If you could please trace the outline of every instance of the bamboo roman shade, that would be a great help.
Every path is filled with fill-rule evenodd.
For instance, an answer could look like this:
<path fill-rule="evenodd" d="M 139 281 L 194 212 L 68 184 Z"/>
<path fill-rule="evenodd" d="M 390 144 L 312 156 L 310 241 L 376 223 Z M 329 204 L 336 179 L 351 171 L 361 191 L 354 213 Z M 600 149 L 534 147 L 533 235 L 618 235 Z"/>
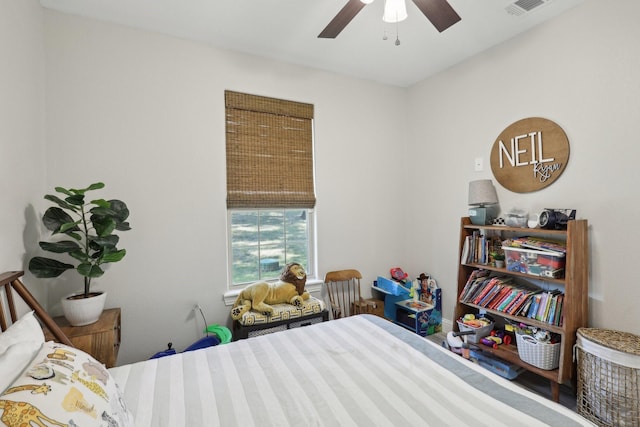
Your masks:
<path fill-rule="evenodd" d="M 315 202 L 313 164 L 313 139 L 312 135 L 313 115 L 313 105 L 229 91 L 225 91 L 226 129 L 227 197 L 227 208 L 314 208 Z"/>

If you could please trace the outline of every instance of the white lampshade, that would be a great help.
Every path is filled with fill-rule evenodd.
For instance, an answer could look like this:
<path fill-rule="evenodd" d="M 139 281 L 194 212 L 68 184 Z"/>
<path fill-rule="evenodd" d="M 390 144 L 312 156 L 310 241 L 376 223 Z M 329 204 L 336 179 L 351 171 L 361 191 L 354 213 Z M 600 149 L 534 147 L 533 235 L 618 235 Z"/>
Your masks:
<path fill-rule="evenodd" d="M 498 204 L 498 199 L 496 190 L 491 180 L 487 179 L 483 180 L 478 180 L 469 182 L 468 203 L 471 206 L 484 206 Z"/>
<path fill-rule="evenodd" d="M 369 4 L 373 2 L 375 0 L 360 0 L 361 2 L 365 4 Z"/>
<path fill-rule="evenodd" d="M 405 0 L 386 0 L 385 4 L 383 17 L 383 21 L 389 23 L 394 23 L 402 21 L 406 19 L 408 15 L 407 14 Z"/>

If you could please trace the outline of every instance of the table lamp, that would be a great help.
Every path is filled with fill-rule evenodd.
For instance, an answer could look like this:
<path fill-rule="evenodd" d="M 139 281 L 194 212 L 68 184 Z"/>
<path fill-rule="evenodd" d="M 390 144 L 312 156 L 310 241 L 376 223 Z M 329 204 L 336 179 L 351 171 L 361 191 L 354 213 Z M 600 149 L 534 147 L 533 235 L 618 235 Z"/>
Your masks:
<path fill-rule="evenodd" d="M 472 224 L 481 225 L 491 224 L 493 220 L 497 217 L 498 211 L 498 200 L 496 190 L 490 179 L 471 181 L 469 184 L 468 201 L 469 207 L 469 216 Z"/>

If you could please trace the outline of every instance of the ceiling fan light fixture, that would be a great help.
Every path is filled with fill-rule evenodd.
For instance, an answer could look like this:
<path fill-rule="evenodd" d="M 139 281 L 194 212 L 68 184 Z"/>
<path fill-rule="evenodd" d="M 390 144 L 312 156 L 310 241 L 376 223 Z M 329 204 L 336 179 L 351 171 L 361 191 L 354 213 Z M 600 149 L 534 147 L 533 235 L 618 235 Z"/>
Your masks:
<path fill-rule="evenodd" d="M 386 0 L 384 8 L 383 21 L 389 23 L 396 23 L 404 20 L 408 17 L 407 13 L 405 0 Z"/>
<path fill-rule="evenodd" d="M 446 0 L 412 0 L 419 10 L 420 10 L 439 32 L 443 32 L 448 28 L 461 20 L 461 18 Z M 373 2 L 373 0 L 347 0 L 346 4 L 342 8 L 322 31 L 317 37 L 335 39 L 341 32 L 364 7 Z M 406 0 L 385 0 L 384 5 L 383 23 L 396 23 L 396 33 L 398 27 L 397 23 L 407 19 Z M 516 0 L 519 1 L 553 1 L 551 0 Z"/>

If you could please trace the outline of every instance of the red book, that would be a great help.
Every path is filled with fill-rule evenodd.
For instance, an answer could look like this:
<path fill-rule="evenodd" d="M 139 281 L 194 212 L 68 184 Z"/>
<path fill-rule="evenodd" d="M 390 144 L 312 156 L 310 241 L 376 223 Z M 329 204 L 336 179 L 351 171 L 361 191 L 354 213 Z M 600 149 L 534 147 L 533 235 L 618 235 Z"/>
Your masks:
<path fill-rule="evenodd" d="M 521 309 L 532 294 L 532 292 L 530 291 L 523 291 L 522 295 L 519 298 L 510 308 L 508 312 L 508 313 L 512 315 L 516 315 L 520 309 Z"/>
<path fill-rule="evenodd" d="M 493 299 L 504 287 L 505 286 L 501 283 L 499 282 L 495 284 L 495 285 L 492 289 L 478 304 L 479 305 L 485 307 L 490 303 Z"/>
<path fill-rule="evenodd" d="M 499 279 L 493 278 L 488 283 L 480 293 L 473 301 L 474 304 L 479 304 L 479 303 L 486 294 L 495 286 Z"/>
<path fill-rule="evenodd" d="M 505 286 L 501 292 L 487 305 L 487 308 L 495 309 L 511 292 L 514 289 L 508 286 Z"/>

